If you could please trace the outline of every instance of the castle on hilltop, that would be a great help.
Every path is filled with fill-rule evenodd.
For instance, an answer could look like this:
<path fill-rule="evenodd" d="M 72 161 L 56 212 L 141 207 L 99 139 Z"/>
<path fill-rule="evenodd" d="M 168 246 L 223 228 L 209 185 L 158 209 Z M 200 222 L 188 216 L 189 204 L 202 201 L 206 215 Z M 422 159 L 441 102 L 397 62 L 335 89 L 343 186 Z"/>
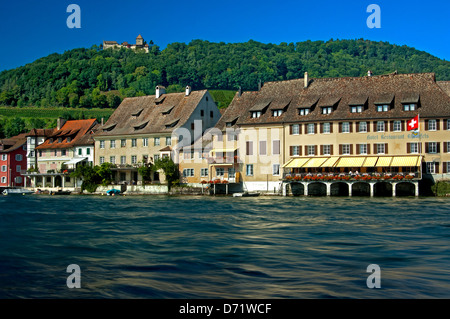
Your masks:
<path fill-rule="evenodd" d="M 134 44 L 129 44 L 128 42 L 124 42 L 121 44 L 119 44 L 115 41 L 103 41 L 103 49 L 114 48 L 118 48 L 120 49 L 122 47 L 130 49 L 143 49 L 147 54 L 149 51 L 149 46 L 146 42 L 144 45 L 144 40 L 142 36 L 139 34 L 136 39 L 136 43 Z"/>

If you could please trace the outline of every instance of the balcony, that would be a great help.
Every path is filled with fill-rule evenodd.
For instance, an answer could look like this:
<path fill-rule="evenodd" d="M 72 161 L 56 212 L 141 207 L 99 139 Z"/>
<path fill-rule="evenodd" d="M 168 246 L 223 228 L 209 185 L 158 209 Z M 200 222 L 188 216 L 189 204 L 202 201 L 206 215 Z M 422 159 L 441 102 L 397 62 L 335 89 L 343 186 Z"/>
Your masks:
<path fill-rule="evenodd" d="M 216 156 L 214 157 L 206 157 L 208 164 L 234 164 L 238 163 L 239 159 L 238 156 Z"/>

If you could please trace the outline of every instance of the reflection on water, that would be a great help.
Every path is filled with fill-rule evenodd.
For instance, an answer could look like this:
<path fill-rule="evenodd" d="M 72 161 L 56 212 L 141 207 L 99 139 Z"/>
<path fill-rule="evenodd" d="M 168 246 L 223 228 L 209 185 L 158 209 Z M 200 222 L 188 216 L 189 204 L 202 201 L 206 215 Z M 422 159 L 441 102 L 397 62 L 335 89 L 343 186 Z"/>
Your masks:
<path fill-rule="evenodd" d="M 296 198 L 262 197 L 257 198 L 156 196 L 116 197 L 86 196 L 27 196 L 0 198 L 0 298 L 279 298 L 450 298 L 450 256 L 448 246 L 450 234 L 449 198 Z M 81 289 L 68 289 L 66 285 L 66 266 L 77 263 L 81 268 Z M 381 268 L 381 289 L 367 289 L 368 264 L 378 264 Z"/>

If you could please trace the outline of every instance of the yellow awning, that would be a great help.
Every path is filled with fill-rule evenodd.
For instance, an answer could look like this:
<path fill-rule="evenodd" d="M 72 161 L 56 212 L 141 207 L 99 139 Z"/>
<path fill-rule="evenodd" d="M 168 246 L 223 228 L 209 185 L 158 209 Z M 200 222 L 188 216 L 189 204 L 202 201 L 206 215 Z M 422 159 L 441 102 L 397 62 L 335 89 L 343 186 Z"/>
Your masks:
<path fill-rule="evenodd" d="M 331 157 L 327 159 L 321 166 L 322 167 L 333 167 L 337 161 L 338 161 L 339 157 Z"/>
<path fill-rule="evenodd" d="M 389 157 L 391 156 L 387 157 L 379 157 L 377 163 L 376 162 L 376 167 L 389 167 L 393 157 Z"/>
<path fill-rule="evenodd" d="M 321 166 L 327 159 L 328 158 L 311 158 L 308 162 L 303 165 L 302 168 L 317 168 Z"/>
<path fill-rule="evenodd" d="M 375 165 L 377 161 L 378 157 L 366 157 L 366 158 L 362 167 L 375 167 Z"/>
<path fill-rule="evenodd" d="M 299 168 L 303 166 L 311 158 L 295 158 L 293 159 L 283 166 L 283 167 L 288 168 Z"/>
<path fill-rule="evenodd" d="M 235 152 L 236 150 L 236 148 L 232 149 L 214 149 L 209 152 L 213 153 L 226 153 Z"/>
<path fill-rule="evenodd" d="M 336 167 L 362 167 L 363 163 L 364 163 L 365 157 L 341 157 L 341 158 L 337 164 Z"/>
<path fill-rule="evenodd" d="M 397 167 L 416 167 L 419 159 L 419 156 L 403 156 L 399 157 L 394 157 L 392 161 L 390 166 Z"/>

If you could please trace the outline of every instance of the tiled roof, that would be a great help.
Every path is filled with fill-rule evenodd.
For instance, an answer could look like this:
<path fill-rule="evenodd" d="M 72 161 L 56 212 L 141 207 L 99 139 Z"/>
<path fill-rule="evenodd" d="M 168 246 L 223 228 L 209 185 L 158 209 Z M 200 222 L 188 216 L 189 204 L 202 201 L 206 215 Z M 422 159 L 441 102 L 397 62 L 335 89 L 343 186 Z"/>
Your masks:
<path fill-rule="evenodd" d="M 240 98 L 236 95 L 229 107 L 233 107 L 229 114 L 225 113 L 229 118 L 240 116 L 236 125 L 251 125 L 277 123 L 304 122 L 350 119 L 410 118 L 418 114 L 422 117 L 450 117 L 450 96 L 444 93 L 450 86 L 447 82 L 436 83 L 434 73 L 404 74 L 393 73 L 388 75 L 357 77 L 310 79 L 308 88 L 304 88 L 304 79 L 299 79 L 265 83 L 261 90 L 256 92 L 244 93 Z M 290 102 L 282 115 L 277 117 L 272 116 L 272 105 L 280 108 L 289 100 Z M 350 105 L 366 102 L 364 111 L 360 113 L 350 113 Z M 403 111 L 402 103 L 413 103 L 419 101 L 419 108 L 415 111 Z M 392 103 L 388 112 L 376 112 L 376 103 Z M 258 118 L 251 118 L 250 110 L 260 110 L 265 108 L 265 112 Z M 299 115 L 298 108 L 314 106 L 308 115 Z M 321 107 L 334 106 L 332 114 L 322 114 Z M 218 122 L 218 126 L 223 127 L 225 119 Z"/>
<path fill-rule="evenodd" d="M 231 103 L 225 110 L 220 119 L 216 124 L 215 127 L 224 132 L 227 126 L 227 123 L 232 122 L 236 122 L 232 126 L 238 122 L 240 117 L 246 117 L 249 113 L 249 109 L 252 108 L 255 102 L 259 92 L 253 91 L 255 92 L 242 92 L 241 96 L 239 96 L 239 93 L 236 93 Z"/>
<path fill-rule="evenodd" d="M 438 81 L 437 83 L 441 88 L 444 92 L 446 92 L 450 97 L 450 81 Z"/>
<path fill-rule="evenodd" d="M 10 138 L 4 139 L 0 139 L 0 145 L 2 149 L 0 149 L 0 153 L 8 153 L 13 151 L 17 149 L 23 145 L 27 143 L 27 133 L 23 133 L 16 136 Z"/>
<path fill-rule="evenodd" d="M 76 145 L 86 145 L 82 143 L 92 144 L 89 140 L 89 138 L 84 136 L 87 134 L 89 136 L 91 131 L 97 123 L 96 119 L 88 119 L 86 120 L 74 120 L 68 121 L 62 126 L 60 130 L 55 130 L 55 132 L 50 136 L 40 145 L 35 148 L 38 149 L 63 149 L 72 147 Z M 70 141 L 67 139 L 70 138 Z M 61 142 L 58 140 L 61 139 Z"/>
<path fill-rule="evenodd" d="M 187 97 L 184 92 L 178 93 L 163 94 L 159 99 L 155 99 L 155 95 L 129 98 L 125 98 L 101 129 L 94 136 L 111 136 L 140 134 L 163 133 L 170 133 L 175 129 L 184 125 L 208 90 L 202 90 L 200 91 L 192 91 Z"/>
<path fill-rule="evenodd" d="M 33 128 L 27 135 L 27 137 L 36 137 L 40 136 L 43 137 L 47 137 L 52 135 L 56 129 L 39 129 Z"/>
<path fill-rule="evenodd" d="M 73 145 L 76 146 L 85 146 L 94 145 L 95 142 L 93 136 L 100 126 L 101 125 L 97 123 L 83 135 L 78 139 L 76 141 L 75 140 Z"/>

